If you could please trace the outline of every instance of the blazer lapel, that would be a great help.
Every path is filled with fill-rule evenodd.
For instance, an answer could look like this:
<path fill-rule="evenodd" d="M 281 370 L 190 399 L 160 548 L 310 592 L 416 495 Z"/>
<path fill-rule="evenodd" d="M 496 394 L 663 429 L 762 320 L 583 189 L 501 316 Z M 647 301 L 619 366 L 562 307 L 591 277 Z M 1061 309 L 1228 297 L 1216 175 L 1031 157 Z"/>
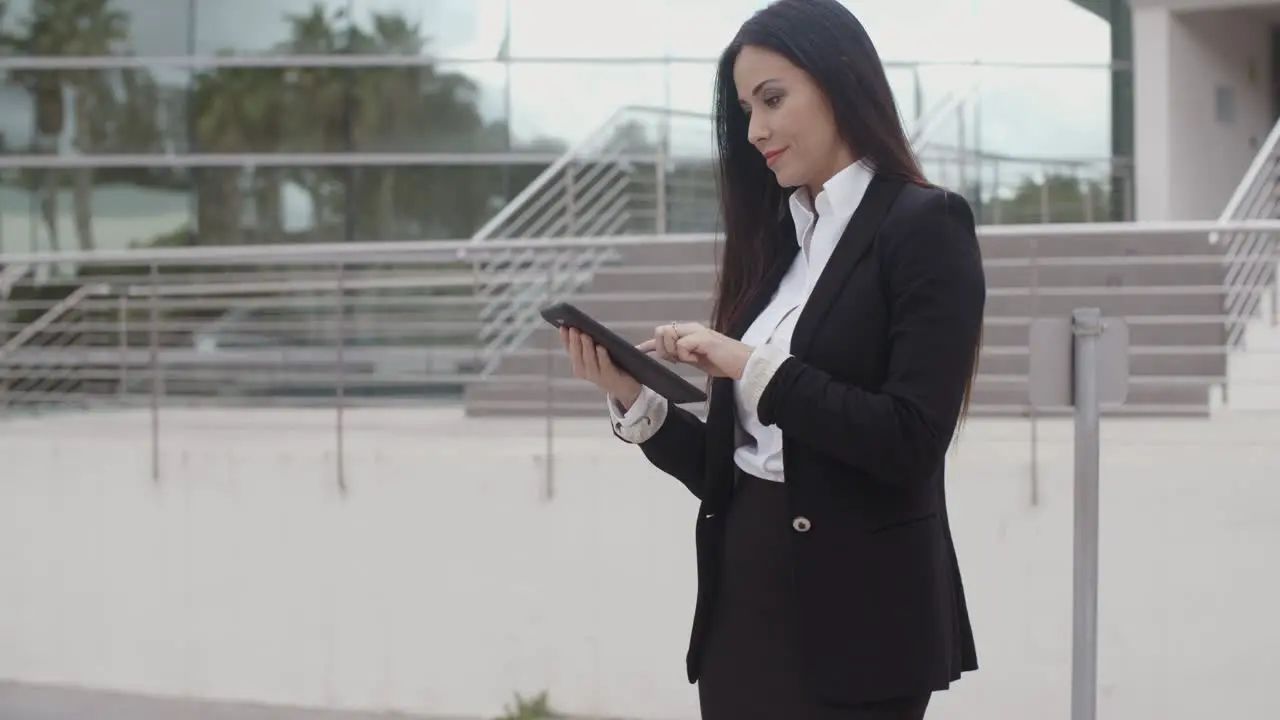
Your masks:
<path fill-rule="evenodd" d="M 708 475 L 712 483 L 710 507 L 722 507 L 732 493 L 734 470 L 731 452 L 724 452 L 723 448 L 734 448 L 736 429 L 733 382 L 730 378 L 714 378 L 712 382 L 707 417 L 708 447 L 715 448 L 708 459 Z M 727 334 L 734 339 L 741 339 L 749 327 L 770 302 L 799 250 L 795 237 L 794 227 L 788 215 L 781 224 L 778 238 L 782 251 L 778 259 L 747 304 L 746 308 L 733 323 Z"/>
<path fill-rule="evenodd" d="M 802 357 L 806 354 L 822 321 L 844 286 L 846 279 L 871 247 L 881 221 L 904 184 L 903 181 L 876 175 L 869 185 L 859 206 L 850 220 L 830 259 L 818 279 L 798 319 L 792 337 L 791 354 Z"/>

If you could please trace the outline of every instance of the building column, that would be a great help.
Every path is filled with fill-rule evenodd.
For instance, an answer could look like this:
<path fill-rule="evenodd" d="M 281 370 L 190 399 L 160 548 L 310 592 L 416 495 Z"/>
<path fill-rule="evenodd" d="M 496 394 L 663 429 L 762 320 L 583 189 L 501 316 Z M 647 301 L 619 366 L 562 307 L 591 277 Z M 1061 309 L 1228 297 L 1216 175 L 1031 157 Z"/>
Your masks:
<path fill-rule="evenodd" d="M 1135 219 L 1142 221 L 1172 220 L 1170 175 L 1172 171 L 1171 115 L 1175 107 L 1171 71 L 1173 63 L 1171 42 L 1174 17 L 1169 9 L 1158 7 L 1137 7 L 1132 9 L 1133 107 L 1133 138 Z"/>

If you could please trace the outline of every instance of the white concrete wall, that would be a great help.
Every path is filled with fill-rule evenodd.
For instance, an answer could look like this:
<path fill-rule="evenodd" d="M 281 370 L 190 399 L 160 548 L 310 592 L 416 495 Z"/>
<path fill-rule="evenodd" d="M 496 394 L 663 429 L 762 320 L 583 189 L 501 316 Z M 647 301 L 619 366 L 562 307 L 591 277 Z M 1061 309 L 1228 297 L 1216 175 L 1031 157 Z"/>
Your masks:
<path fill-rule="evenodd" d="M 1139 220 L 1211 219 L 1218 217 L 1273 125 L 1270 83 L 1270 24 L 1257 9 L 1187 11 L 1170 9 L 1167 4 L 1140 6 L 1133 7 L 1135 108 L 1136 212 Z M 1225 87 L 1234 97 L 1234 120 L 1221 123 L 1216 115 L 1216 92 Z M 1228 3 L 1202 3 L 1206 7 Z"/>
<path fill-rule="evenodd" d="M 514 692 L 550 689 L 553 702 L 570 712 L 652 719 L 696 718 L 696 691 L 684 682 L 682 663 L 694 593 L 693 499 L 595 421 L 558 421 L 555 430 L 555 498 L 544 500 L 544 426 L 538 421 L 465 420 L 453 409 L 351 412 L 346 448 L 348 495 L 335 489 L 333 415 L 323 412 L 165 411 L 161 418 L 161 480 L 152 482 L 146 411 L 6 422 L 0 435 L 0 679 L 115 689 L 128 692 L 312 706 L 495 717 Z M 1198 421 L 1106 423 L 1104 437 L 1100 662 L 1101 718 L 1174 720 L 1280 717 L 1280 697 L 1273 689 L 1280 672 L 1280 583 L 1275 570 L 1280 508 L 1280 415 Z M 936 699 L 934 715 L 955 720 L 1069 718 L 1072 459 L 1068 425 L 1041 424 L 1039 506 L 1030 505 L 1028 427 L 1019 421 L 971 423 L 951 461 L 950 506 L 984 668 Z"/>

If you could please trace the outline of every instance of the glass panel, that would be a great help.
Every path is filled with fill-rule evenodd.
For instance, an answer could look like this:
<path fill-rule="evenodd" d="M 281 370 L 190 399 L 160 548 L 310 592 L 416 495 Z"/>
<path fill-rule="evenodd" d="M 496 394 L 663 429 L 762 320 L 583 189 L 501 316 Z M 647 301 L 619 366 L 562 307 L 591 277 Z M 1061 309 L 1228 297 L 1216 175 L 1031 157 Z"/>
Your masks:
<path fill-rule="evenodd" d="M 925 110 L 923 103 L 923 85 L 920 81 L 920 74 L 916 67 L 899 65 L 886 65 L 886 75 L 889 83 L 901 118 L 905 126 L 909 131 L 917 125 L 917 121 Z"/>
<path fill-rule="evenodd" d="M 662 0 L 661 5 L 665 19 L 662 31 L 666 39 L 666 50 L 672 57 L 717 59 L 741 26 L 754 12 L 768 4 L 767 0 L 718 0 L 714 2 L 703 2 L 684 0 Z"/>
<path fill-rule="evenodd" d="M 1041 164 L 1063 160 L 1082 161 L 1103 161 L 1110 155 L 1110 72 L 1100 68 L 982 68 L 976 99 L 941 120 L 924 155 L 931 157 L 971 156 L 976 153 L 987 159 L 1036 160 Z M 1018 170 L 1005 180 L 1017 184 L 1024 175 Z"/>
<path fill-rule="evenodd" d="M 1040 156 L 1096 159 L 1108 157 L 1110 153 L 1111 106 L 1110 97 L 1110 71 L 1103 68 L 988 68 L 985 72 L 977 107 L 981 114 L 978 141 L 983 151 L 1018 156 Z"/>
<path fill-rule="evenodd" d="M 350 213 L 354 232 L 353 239 L 371 241 L 434 239 L 467 239 L 542 171 L 545 164 L 509 165 L 360 167 L 342 171 L 347 177 L 347 207 L 332 209 Z"/>
<path fill-rule="evenodd" d="M 511 6 L 511 56 L 521 58 L 659 58 L 666 52 L 666 43 L 675 26 L 687 26 L 687 19 L 682 16 L 678 22 L 671 22 L 660 3 L 639 3 L 635 0 L 536 0 L 536 2 L 513 2 Z"/>
<path fill-rule="evenodd" d="M 343 40 L 350 26 L 346 12 L 348 0 L 194 0 L 197 21 L 192 46 L 196 54 L 243 53 L 321 54 L 341 51 Z"/>
<path fill-rule="evenodd" d="M 987 62 L 1028 63 L 1108 63 L 1110 56 L 1110 24 L 1080 5 L 1092 3 L 1016 0 L 976 0 L 973 7 L 974 18 L 981 42 L 971 44 L 971 55 Z"/>
<path fill-rule="evenodd" d="M 502 50 L 507 24 L 506 5 L 529 5 L 516 0 L 350 0 L 353 19 L 357 27 L 372 30 L 380 25 L 386 30 L 382 36 L 395 36 L 397 20 L 402 19 L 419 28 L 419 34 L 427 41 L 423 52 L 442 59 L 498 59 Z M 379 52 L 383 50 L 360 49 L 360 52 Z M 211 3 L 226 0 L 202 0 Z"/>
<path fill-rule="evenodd" d="M 133 247 L 359 240 L 467 239 L 546 167 L 545 162 L 509 165 L 361 167 L 149 168 L 0 169 L 0 252 L 17 253 L 80 249 L 118 250 Z"/>
<path fill-rule="evenodd" d="M 496 64 L 465 64 L 457 67 L 433 66 L 366 68 L 222 68 L 198 74 L 190 108 L 197 149 L 202 152 L 333 152 L 351 149 L 369 152 L 437 152 L 503 151 L 508 145 L 504 89 L 502 67 Z"/>
<path fill-rule="evenodd" d="M 284 242 L 337 242 L 349 240 L 465 239 L 504 203 L 513 178 L 500 167 L 317 167 L 291 166 L 244 169 L 206 168 L 196 170 L 196 200 L 200 244 L 228 244 Z"/>
<path fill-rule="evenodd" d="M 119 54 L 128 48 L 131 41 L 131 13 L 115 2 L 86 5 L 65 0 L 10 0 L 0 19 L 0 26 L 12 54 L 32 56 L 68 55 L 88 56 Z"/>
<path fill-rule="evenodd" d="M 198 55 L 221 52 L 301 54 L 354 53 L 427 54 L 443 58 L 497 58 L 505 24 L 505 0 L 194 0 L 198 21 L 193 45 Z"/>
<path fill-rule="evenodd" d="M 166 167 L 143 168 L 0 169 L 0 250 L 6 253 L 85 249 L 121 250 L 136 246 L 187 244 L 192 226 L 191 193 L 191 171 Z"/>
<path fill-rule="evenodd" d="M 183 152 L 187 146 L 186 119 L 184 109 L 190 74 L 185 69 L 161 68 L 94 70 L 16 70 L 0 74 L 0 108 L 0 154 L 34 154 Z"/>
<path fill-rule="evenodd" d="M 971 2 L 955 2 L 951 0 L 895 0 L 891 2 L 875 2 L 844 0 L 866 29 L 883 61 L 924 62 L 953 61 L 971 61 L 980 44 L 992 33 L 992 25 L 981 29 L 977 24 Z M 1038 24 L 1017 27 L 1043 27 Z"/>
<path fill-rule="evenodd" d="M 600 128 L 616 112 L 627 106 L 662 108 L 668 104 L 664 66 L 611 63 L 583 63 L 550 63 L 514 64 L 511 68 L 511 134 L 516 148 L 534 148 L 576 143 Z"/>
<path fill-rule="evenodd" d="M 353 147 L 362 151 L 445 152 L 495 152 L 509 149 L 506 67 L 497 63 L 442 64 L 434 66 L 407 68 L 376 68 L 347 71 L 353 85 Z"/>
<path fill-rule="evenodd" d="M 665 66 L 669 88 L 669 106 L 674 110 L 710 116 L 713 108 L 715 76 L 718 66 L 713 62 L 673 62 Z"/>

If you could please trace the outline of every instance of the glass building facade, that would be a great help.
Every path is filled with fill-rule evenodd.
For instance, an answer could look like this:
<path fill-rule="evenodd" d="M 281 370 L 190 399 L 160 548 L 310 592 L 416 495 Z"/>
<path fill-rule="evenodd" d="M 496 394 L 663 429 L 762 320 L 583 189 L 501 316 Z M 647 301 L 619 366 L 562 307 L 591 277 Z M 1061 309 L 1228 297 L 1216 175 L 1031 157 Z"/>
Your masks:
<path fill-rule="evenodd" d="M 72 0 L 0 0 L 0 251 L 11 252 L 166 245 L 469 238 L 567 150 L 589 138 L 624 107 L 680 112 L 690 124 L 709 112 L 716 55 L 760 0 Z M 1112 157 L 1112 86 L 1125 69 L 1112 67 L 1108 24 L 1067 0 L 847 0 L 878 43 L 908 127 L 932 127 L 921 151 L 932 180 L 967 192 L 987 223 L 1102 219 L 1125 216 L 1124 159 Z M 694 130 L 675 140 L 685 155 L 710 159 L 709 133 Z"/>

